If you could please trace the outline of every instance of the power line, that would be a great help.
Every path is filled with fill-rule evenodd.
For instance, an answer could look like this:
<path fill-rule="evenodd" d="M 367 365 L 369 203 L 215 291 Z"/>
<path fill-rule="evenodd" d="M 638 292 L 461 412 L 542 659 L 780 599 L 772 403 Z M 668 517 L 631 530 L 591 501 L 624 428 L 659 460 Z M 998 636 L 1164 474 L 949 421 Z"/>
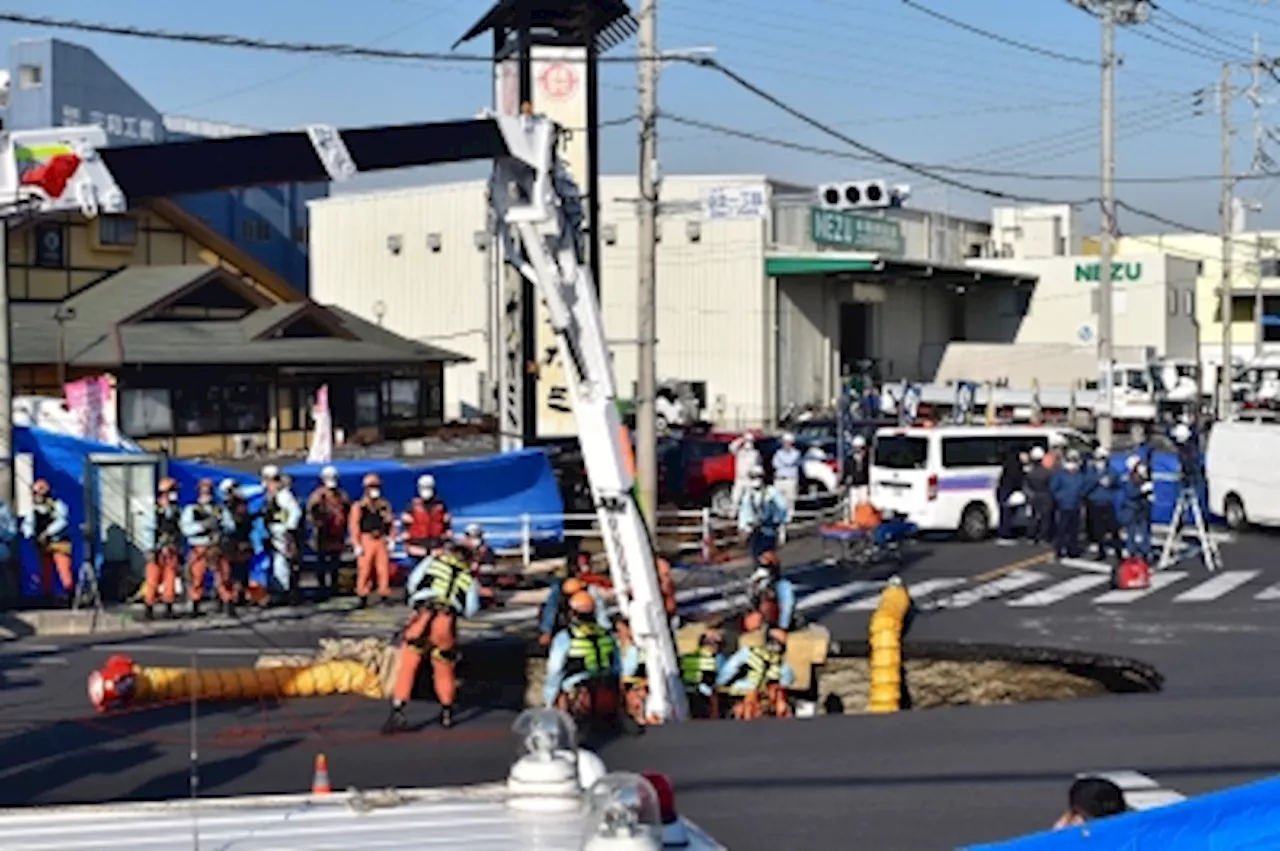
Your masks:
<path fill-rule="evenodd" d="M 1224 39 L 1208 28 L 1170 12 L 1164 7 L 1148 0 L 1149 6 L 1165 17 L 1185 27 L 1201 34 L 1225 46 L 1234 52 L 1241 50 L 1241 46 L 1235 42 Z"/>
<path fill-rule="evenodd" d="M 723 135 L 799 152 L 863 162 L 881 161 L 875 156 L 855 153 L 781 139 L 750 131 L 691 118 L 663 111 L 660 117 L 670 122 Z M 1020 171 L 918 163 L 919 167 L 942 173 L 1008 179 L 1073 182 L 1097 181 L 1097 174 L 1037 173 Z M 1117 183 L 1138 184 L 1172 184 L 1222 180 L 1220 174 L 1194 174 L 1190 175 L 1117 178 Z M 1269 178 L 1275 176 L 1262 174 L 1241 174 L 1235 179 L 1246 180 Z"/>
<path fill-rule="evenodd" d="M 1019 41 L 988 30 L 983 29 L 951 17 L 910 0 L 902 0 L 903 4 L 928 16 L 968 32 L 1011 47 L 1042 56 L 1074 64 L 1097 67 L 1099 63 L 1093 60 L 1067 54 Z"/>

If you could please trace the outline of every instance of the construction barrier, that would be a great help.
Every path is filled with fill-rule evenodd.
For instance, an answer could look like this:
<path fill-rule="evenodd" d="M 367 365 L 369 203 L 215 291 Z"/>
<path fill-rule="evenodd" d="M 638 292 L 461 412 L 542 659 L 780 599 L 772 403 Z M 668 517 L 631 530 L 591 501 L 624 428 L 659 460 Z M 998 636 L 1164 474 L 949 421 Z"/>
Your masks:
<path fill-rule="evenodd" d="M 897 712 L 901 709 L 904 677 L 902 641 L 906 618 L 911 606 L 910 596 L 897 577 L 893 577 L 882 594 L 880 604 L 870 619 L 869 634 L 869 685 L 868 712 L 875 713 Z"/>
<path fill-rule="evenodd" d="M 300 666 L 211 669 L 180 667 L 139 667 L 127 656 L 118 655 L 109 658 L 103 668 L 90 674 L 88 685 L 90 700 L 99 712 L 121 709 L 140 704 L 191 699 L 228 702 L 248 700 L 341 695 L 358 695 L 381 700 L 385 695 L 378 675 L 367 666 L 352 660 L 331 660 Z"/>

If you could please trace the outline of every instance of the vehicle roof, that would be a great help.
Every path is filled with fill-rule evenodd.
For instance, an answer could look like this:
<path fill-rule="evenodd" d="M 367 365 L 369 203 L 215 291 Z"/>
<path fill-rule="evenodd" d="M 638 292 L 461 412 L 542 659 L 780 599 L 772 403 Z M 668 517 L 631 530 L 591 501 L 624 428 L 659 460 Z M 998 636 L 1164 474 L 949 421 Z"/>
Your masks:
<path fill-rule="evenodd" d="M 305 795 L 149 803 L 29 808 L 0 810 L 0 831 L 6 851 L 45 849 L 96 851 L 145 848 L 149 851 L 190 851 L 198 835 L 201 847 L 257 851 L 288 848 L 339 849 L 377 848 L 381 851 L 417 851 L 432 847 L 476 851 L 567 851 L 580 849 L 586 825 L 583 812 L 554 814 L 518 811 L 507 808 L 504 783 L 472 787 L 339 793 L 324 797 Z M 688 822 L 691 851 L 714 851 L 721 847 Z"/>
<path fill-rule="evenodd" d="M 937 434 L 945 436 L 981 436 L 993 433 L 1020 433 L 1024 434 L 1057 433 L 1079 433 L 1078 429 L 1063 426 L 1043 425 L 998 424 L 990 426 L 982 425 L 956 425 L 944 424 L 931 427 L 918 426 L 898 427 L 884 427 L 877 430 L 876 435 L 887 434 L 925 437 Z"/>

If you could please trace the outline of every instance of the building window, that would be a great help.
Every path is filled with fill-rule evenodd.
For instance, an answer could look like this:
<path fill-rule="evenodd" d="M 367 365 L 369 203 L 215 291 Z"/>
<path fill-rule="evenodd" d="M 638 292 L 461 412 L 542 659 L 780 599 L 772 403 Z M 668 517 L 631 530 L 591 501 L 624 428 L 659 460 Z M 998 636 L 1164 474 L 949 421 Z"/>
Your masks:
<path fill-rule="evenodd" d="M 63 224 L 56 222 L 38 223 L 33 230 L 35 245 L 35 265 L 44 268 L 62 268 L 66 266 L 65 247 L 65 230 Z"/>
<path fill-rule="evenodd" d="M 137 245 L 138 239 L 138 225 L 136 220 L 129 216 L 113 215 L 104 215 L 97 220 L 97 239 L 98 247 L 110 249 L 115 248 L 131 248 Z"/>
<path fill-rule="evenodd" d="M 223 429 L 229 433 L 243 433 L 262 432 L 267 429 L 268 417 L 268 390 L 264 385 L 255 383 L 232 384 L 223 388 Z"/>
<path fill-rule="evenodd" d="M 355 392 L 355 428 L 375 428 L 379 426 L 381 421 L 381 402 L 379 390 L 375 387 L 358 387 Z"/>
<path fill-rule="evenodd" d="M 264 243 L 270 241 L 271 231 L 269 226 L 265 221 L 255 218 L 251 218 L 241 221 L 241 235 L 243 239 L 247 241 Z"/>
<path fill-rule="evenodd" d="M 389 419 L 393 421 L 413 422 L 420 421 L 421 379 L 402 379 L 383 381 L 383 392 Z"/>
<path fill-rule="evenodd" d="M 1280 258 L 1264 258 L 1260 264 L 1260 273 L 1263 278 L 1273 278 L 1280 277 Z"/>
<path fill-rule="evenodd" d="M 27 90 L 40 88 L 43 83 L 43 70 L 41 65 L 25 64 L 19 67 L 19 88 Z"/>
<path fill-rule="evenodd" d="M 170 390 L 162 388 L 148 388 L 144 389 L 125 389 L 121 391 L 119 401 L 120 427 L 126 435 L 135 438 L 143 438 L 153 436 L 165 436 L 173 434 L 173 416 Z"/>
<path fill-rule="evenodd" d="M 1254 297 L 1250 295 L 1233 295 L 1231 299 L 1231 324 L 1242 323 L 1250 323 L 1254 321 Z M 1221 306 L 1220 303 L 1215 314 L 1215 322 L 1222 323 Z"/>
<path fill-rule="evenodd" d="M 202 387 L 179 387 L 172 390 L 174 433 L 181 435 L 229 434 L 262 432 L 266 430 L 268 418 L 267 391 L 264 385 L 250 382 Z"/>

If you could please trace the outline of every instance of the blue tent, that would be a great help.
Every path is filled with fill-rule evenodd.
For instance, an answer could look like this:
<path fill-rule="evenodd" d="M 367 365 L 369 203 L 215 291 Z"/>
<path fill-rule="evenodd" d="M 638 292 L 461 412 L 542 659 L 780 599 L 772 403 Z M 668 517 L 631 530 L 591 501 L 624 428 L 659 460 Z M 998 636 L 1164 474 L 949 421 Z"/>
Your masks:
<path fill-rule="evenodd" d="M 1073 851 L 1077 849 L 1106 849 L 1110 851 L 1213 851 L 1219 849 L 1234 851 L 1257 851 L 1280 848 L 1280 777 L 1193 798 L 1176 804 L 1090 822 L 1087 826 L 1041 833 L 1005 842 L 970 847 L 969 851 Z"/>
<path fill-rule="evenodd" d="M 1145 450 L 1140 450 L 1135 453 L 1140 455 L 1147 464 L 1152 475 L 1154 488 L 1152 510 L 1152 523 L 1166 524 L 1171 521 L 1180 491 L 1179 478 L 1180 464 L 1176 453 Z M 1111 469 L 1120 475 L 1126 474 L 1126 459 L 1135 452 L 1127 451 L 1114 454 L 1111 459 Z M 1207 487 L 1202 480 L 1198 492 L 1201 508 L 1205 513 L 1206 520 L 1209 520 Z"/>

